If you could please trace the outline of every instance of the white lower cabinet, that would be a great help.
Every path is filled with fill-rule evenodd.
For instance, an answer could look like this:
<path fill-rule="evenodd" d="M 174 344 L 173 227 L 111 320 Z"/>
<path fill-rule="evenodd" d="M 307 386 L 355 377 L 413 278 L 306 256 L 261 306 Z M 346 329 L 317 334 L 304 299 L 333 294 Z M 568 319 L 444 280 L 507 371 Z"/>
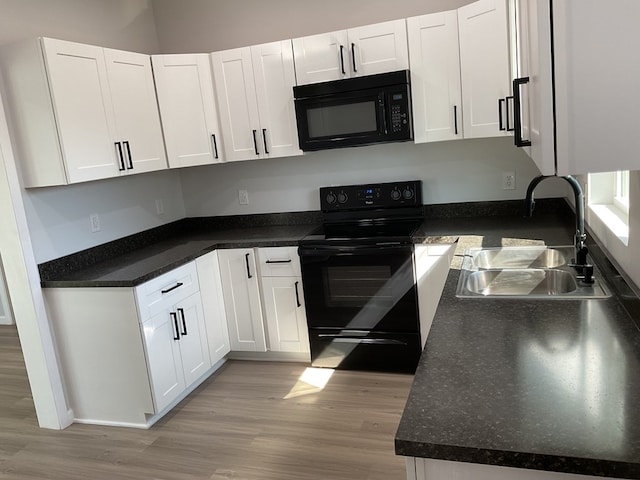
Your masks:
<path fill-rule="evenodd" d="M 222 285 L 218 255 L 217 250 L 196 258 L 196 263 L 199 281 L 204 312 L 211 364 L 215 366 L 219 362 L 230 352 L 230 346 L 226 315 L 224 307 L 224 300 L 222 290 Z"/>
<path fill-rule="evenodd" d="M 228 325 L 231 350 L 249 352 L 266 352 L 266 345 L 259 286 L 259 278 L 256 266 L 254 250 L 250 249 L 232 249 L 219 251 L 220 271 L 225 309 Z"/>
<path fill-rule="evenodd" d="M 450 461 L 425 458 L 406 457 L 407 480 L 447 480 L 451 479 L 462 480 L 605 480 L 606 477 L 546 471 L 528 469 Z"/>
<path fill-rule="evenodd" d="M 270 351 L 279 352 L 308 353 L 310 350 L 300 267 L 299 258 L 295 247 L 259 248 L 259 254 L 262 292 L 264 301 L 264 312 Z"/>
<path fill-rule="evenodd" d="M 448 274 L 451 261 L 456 248 L 456 244 L 435 244 L 431 245 L 415 245 L 415 267 L 417 283 L 420 327 L 422 345 L 425 345 L 433 320 Z"/>
<path fill-rule="evenodd" d="M 74 421 L 82 423 L 139 427 L 147 428 L 163 415 L 170 407 L 184 397 L 219 367 L 228 351 L 229 343 L 221 297 L 217 255 L 214 251 L 136 287 L 44 288 L 43 292 L 56 339 L 68 399 Z"/>
<path fill-rule="evenodd" d="M 199 292 L 170 306 L 143 323 L 143 328 L 148 365 L 156 412 L 162 411 L 203 375 L 211 366 L 201 297 Z"/>

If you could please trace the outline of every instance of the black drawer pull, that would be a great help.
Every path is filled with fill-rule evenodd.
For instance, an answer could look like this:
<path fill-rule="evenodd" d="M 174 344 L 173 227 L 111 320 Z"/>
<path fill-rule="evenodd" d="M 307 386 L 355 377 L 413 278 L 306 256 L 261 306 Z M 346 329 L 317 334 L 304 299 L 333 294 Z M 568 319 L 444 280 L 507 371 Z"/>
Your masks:
<path fill-rule="evenodd" d="M 174 340 L 178 340 L 180 339 L 180 335 L 177 316 L 175 312 L 170 312 L 170 316 L 173 321 L 174 332 L 174 336 L 173 338 Z"/>
<path fill-rule="evenodd" d="M 266 260 L 265 263 L 268 264 L 280 264 L 291 263 L 292 261 L 292 259 L 289 259 L 285 260 Z"/>
<path fill-rule="evenodd" d="M 121 142 L 115 142 L 116 150 L 117 155 L 118 153 L 119 163 L 119 171 L 125 171 L 126 168 L 125 165 L 124 157 Z"/>
<path fill-rule="evenodd" d="M 183 328 L 181 334 L 184 336 L 188 335 L 187 334 L 187 329 L 185 316 L 183 308 L 179 308 L 176 310 L 180 313 Z"/>
<path fill-rule="evenodd" d="M 247 274 L 248 278 L 251 279 L 252 277 L 249 264 L 249 258 L 250 254 L 248 253 L 246 254 L 245 255 L 245 259 Z"/>
<path fill-rule="evenodd" d="M 128 165 L 127 169 L 132 169 L 135 167 L 134 166 L 132 162 L 132 156 L 129 142 L 127 141 L 123 141 L 123 145 L 126 149 L 128 158 Z"/>
<path fill-rule="evenodd" d="M 161 293 L 164 294 L 168 293 L 184 285 L 182 284 L 184 283 L 178 282 L 177 284 L 165 290 L 161 290 Z"/>
<path fill-rule="evenodd" d="M 298 308 L 302 306 L 300 302 L 298 284 L 299 286 L 299 281 L 296 281 L 294 284 L 296 300 L 297 306 Z"/>

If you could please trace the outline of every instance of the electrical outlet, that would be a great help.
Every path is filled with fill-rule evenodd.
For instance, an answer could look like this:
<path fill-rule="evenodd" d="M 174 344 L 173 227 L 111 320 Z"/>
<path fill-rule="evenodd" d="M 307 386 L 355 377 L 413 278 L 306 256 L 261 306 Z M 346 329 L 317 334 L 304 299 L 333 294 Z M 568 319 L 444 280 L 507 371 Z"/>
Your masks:
<path fill-rule="evenodd" d="M 238 190 L 238 200 L 240 205 L 247 205 L 249 204 L 248 191 L 246 190 Z"/>
<path fill-rule="evenodd" d="M 156 199 L 155 202 L 157 215 L 162 215 L 165 213 L 164 209 L 163 200 L 161 199 Z"/>
<path fill-rule="evenodd" d="M 503 172 L 502 175 L 502 188 L 505 190 L 514 190 L 516 187 L 516 181 L 515 172 L 511 171 L 507 171 L 509 172 Z"/>
<path fill-rule="evenodd" d="M 100 231 L 100 222 L 98 214 L 95 214 L 95 213 L 90 215 L 90 223 L 91 233 L 95 233 Z"/>

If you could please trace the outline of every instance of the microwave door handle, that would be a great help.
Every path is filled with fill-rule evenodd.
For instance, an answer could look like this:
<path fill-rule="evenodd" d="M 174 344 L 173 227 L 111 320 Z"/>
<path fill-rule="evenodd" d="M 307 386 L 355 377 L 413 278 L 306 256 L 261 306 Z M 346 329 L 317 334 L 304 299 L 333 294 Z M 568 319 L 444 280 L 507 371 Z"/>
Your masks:
<path fill-rule="evenodd" d="M 378 99 L 378 104 L 379 114 L 381 121 L 382 132 L 386 135 L 388 132 L 386 114 L 385 96 L 384 93 L 380 93 Z"/>

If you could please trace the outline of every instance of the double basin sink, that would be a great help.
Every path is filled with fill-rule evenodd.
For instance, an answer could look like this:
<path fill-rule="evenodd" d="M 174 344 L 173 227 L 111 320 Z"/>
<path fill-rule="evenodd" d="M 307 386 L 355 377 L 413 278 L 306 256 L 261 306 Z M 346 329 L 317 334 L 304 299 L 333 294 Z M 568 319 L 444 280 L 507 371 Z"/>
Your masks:
<path fill-rule="evenodd" d="M 485 298 L 570 299 L 606 298 L 610 296 L 600 277 L 599 273 L 594 266 L 593 283 L 586 283 L 578 276 L 582 274 L 570 264 L 575 253 L 575 248 L 570 246 L 555 247 L 539 246 L 521 247 L 479 248 L 468 249 L 465 253 L 456 293 L 460 298 Z"/>

